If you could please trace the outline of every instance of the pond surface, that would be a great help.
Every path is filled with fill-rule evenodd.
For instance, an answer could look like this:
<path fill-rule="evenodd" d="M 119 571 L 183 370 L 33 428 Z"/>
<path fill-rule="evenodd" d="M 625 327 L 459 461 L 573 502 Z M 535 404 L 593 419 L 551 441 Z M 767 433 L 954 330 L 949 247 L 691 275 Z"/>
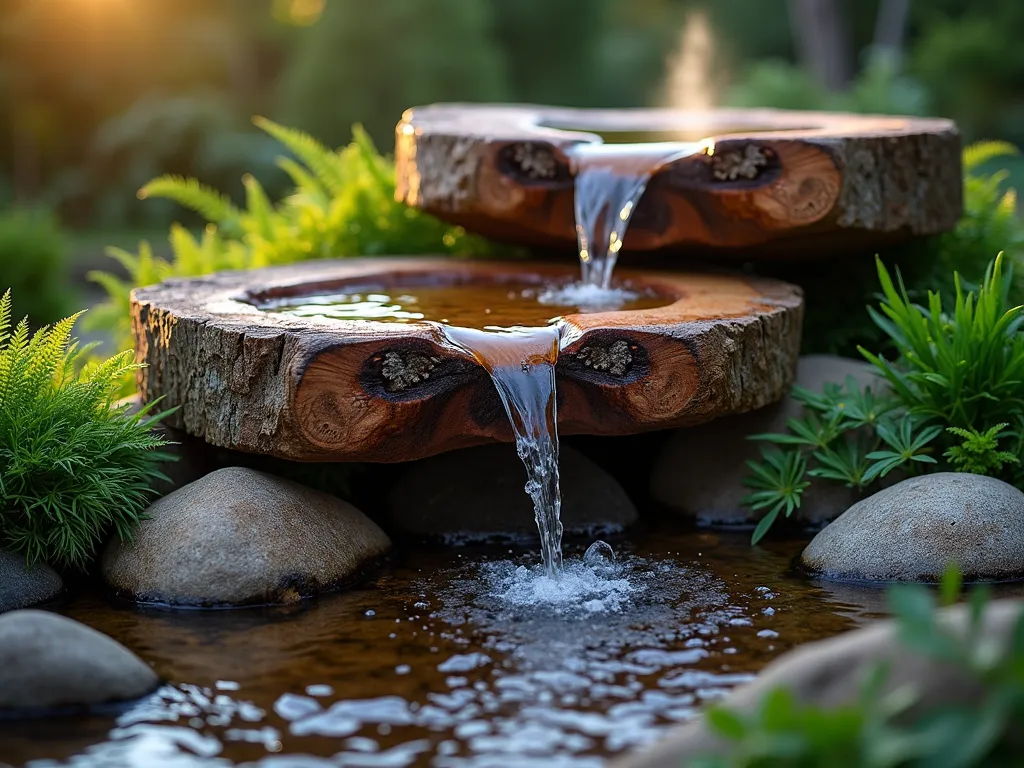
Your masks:
<path fill-rule="evenodd" d="M 115 602 L 96 590 L 73 596 L 55 609 L 108 634 L 150 662 L 167 682 L 151 697 L 117 714 L 36 722 L 0 722 L 0 764 L 118 768 L 122 766 L 453 766 L 601 766 L 612 756 L 655 739 L 795 645 L 850 629 L 882 607 L 879 590 L 814 585 L 789 570 L 802 542 L 783 542 L 750 549 L 747 534 L 703 532 L 659 527 L 607 539 L 617 553 L 616 563 L 581 561 L 585 543 L 568 545 L 563 583 L 558 589 L 543 575 L 535 549 L 503 546 L 403 547 L 364 587 L 284 609 L 170 611 Z"/>

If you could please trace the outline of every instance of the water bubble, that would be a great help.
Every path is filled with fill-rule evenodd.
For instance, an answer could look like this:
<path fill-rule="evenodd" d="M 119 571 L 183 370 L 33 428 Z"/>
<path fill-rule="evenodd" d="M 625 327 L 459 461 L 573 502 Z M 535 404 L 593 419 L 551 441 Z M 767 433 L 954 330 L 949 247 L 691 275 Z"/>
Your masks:
<path fill-rule="evenodd" d="M 373 609 L 369 609 L 364 612 L 364 616 L 368 617 L 372 617 L 376 615 L 376 613 Z"/>
<path fill-rule="evenodd" d="M 614 551 L 610 545 L 600 539 L 591 544 L 584 554 L 583 559 L 584 563 L 592 566 L 599 565 L 606 565 L 615 562 L 616 558 Z"/>

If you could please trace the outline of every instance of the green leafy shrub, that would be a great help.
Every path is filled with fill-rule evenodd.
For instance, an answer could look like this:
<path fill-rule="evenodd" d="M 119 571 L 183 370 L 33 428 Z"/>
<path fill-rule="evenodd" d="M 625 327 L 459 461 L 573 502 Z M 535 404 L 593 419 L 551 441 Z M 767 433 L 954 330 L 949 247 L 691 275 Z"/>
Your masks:
<path fill-rule="evenodd" d="M 43 560 L 58 566 L 83 567 L 110 528 L 120 537 L 130 537 L 153 493 L 150 487 L 155 480 L 165 479 L 158 468 L 162 455 L 156 450 L 166 444 L 153 433 L 147 411 L 133 415 L 114 405 L 119 378 L 138 367 L 128 351 L 78 372 L 82 352 L 70 336 L 77 314 L 30 334 L 26 319 L 11 329 L 12 294 L 8 291 L 0 301 L 0 545 L 25 555 L 29 561 Z"/>
<path fill-rule="evenodd" d="M 805 407 L 805 416 L 788 420 L 786 433 L 751 436 L 779 447 L 765 452 L 763 462 L 748 462 L 754 474 L 745 482 L 755 490 L 745 500 L 755 509 L 767 509 L 752 538 L 757 542 L 782 513 L 788 517 L 798 507 L 807 484 L 803 473 L 822 481 L 840 482 L 862 492 L 896 469 L 912 474 L 931 469 L 982 472 L 1022 486 L 1024 475 L 1019 458 L 1024 449 L 1024 356 L 1024 307 L 1009 305 L 1010 282 L 1004 277 L 1002 254 L 988 269 L 981 285 L 971 292 L 954 276 L 955 299 L 951 313 L 944 310 L 941 294 L 930 290 L 924 306 L 915 302 L 897 273 L 896 283 L 879 259 L 877 269 L 883 295 L 879 309 L 869 308 L 869 315 L 896 353 L 893 359 L 859 348 L 884 379 L 883 392 L 861 387 L 849 376 L 844 385 L 827 384 L 819 394 L 796 387 L 793 394 Z"/>
<path fill-rule="evenodd" d="M 436 253 L 485 254 L 496 250 L 490 243 L 395 201 L 395 172 L 392 160 L 379 154 L 367 135 L 357 125 L 353 142 L 335 153 L 305 133 L 257 117 L 256 124 L 281 142 L 294 157 L 280 157 L 279 164 L 293 182 L 294 190 L 278 203 L 272 204 L 260 183 L 253 176 L 245 176 L 246 208 L 238 208 L 225 195 L 194 180 L 167 176 L 150 181 L 140 192 L 140 197 L 169 199 L 202 215 L 209 223 L 199 237 L 177 224 L 170 229 L 171 259 L 156 257 L 146 242 L 135 255 L 115 248 L 108 251 L 128 273 L 127 280 L 105 272 L 90 276 L 105 288 L 109 299 L 92 315 L 90 325 L 113 334 L 120 348 L 131 346 L 129 296 L 131 288 L 156 283 L 173 276 L 190 277 L 225 269 L 247 269 L 323 258 L 364 255 Z"/>
<path fill-rule="evenodd" d="M 753 713 L 736 712 L 720 705 L 706 712 L 709 727 L 730 746 L 728 756 L 690 760 L 687 768 L 898 768 L 914 766 L 941 766 L 945 768 L 972 768 L 976 766 L 1009 766 L 1019 764 L 1019 746 L 1014 737 L 1024 723 L 1024 612 L 1017 620 L 1008 643 L 998 648 L 984 636 L 984 620 L 990 593 L 983 587 L 976 588 L 970 596 L 966 633 L 953 632 L 937 618 L 938 599 L 922 585 L 901 585 L 890 590 L 889 603 L 896 620 L 899 643 L 936 663 L 962 668 L 981 690 L 981 700 L 968 704 L 955 704 L 938 709 L 926 707 L 911 688 L 885 692 L 886 667 L 880 664 L 867 674 L 859 700 L 833 709 L 799 703 L 787 689 L 776 689 L 765 696 Z M 943 602 L 951 602 L 961 591 L 960 575 L 952 569 L 943 578 Z"/>
<path fill-rule="evenodd" d="M 11 289 L 18 300 L 13 309 L 19 317 L 29 313 L 38 322 L 51 322 L 65 316 L 72 302 L 67 275 L 67 246 L 56 218 L 48 211 L 40 209 L 14 208 L 0 214 L 0 290 Z"/>

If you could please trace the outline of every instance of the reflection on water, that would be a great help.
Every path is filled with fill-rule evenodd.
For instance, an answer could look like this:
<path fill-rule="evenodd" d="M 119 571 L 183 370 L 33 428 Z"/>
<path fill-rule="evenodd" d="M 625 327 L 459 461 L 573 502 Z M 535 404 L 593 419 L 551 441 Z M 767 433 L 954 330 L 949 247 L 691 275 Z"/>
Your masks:
<path fill-rule="evenodd" d="M 305 318 L 352 321 L 356 320 L 401 323 L 433 322 L 472 329 L 492 327 L 544 327 L 564 315 L 614 310 L 639 310 L 662 306 L 672 300 L 648 290 L 633 289 L 627 284 L 606 290 L 580 289 L 579 284 L 563 281 L 533 284 L 495 280 L 491 282 L 460 283 L 383 286 L 354 286 L 343 292 L 289 297 L 256 303 L 263 311 Z"/>
<path fill-rule="evenodd" d="M 28 723 L 0 722 L 0 760 L 14 765 L 118 768 L 122 766 L 433 766 L 602 765 L 608 756 L 650 741 L 796 644 L 842 631 L 861 621 L 876 591 L 845 590 L 839 598 L 788 573 L 797 544 L 750 550 L 746 536 L 657 530 L 611 541 L 618 560 L 593 555 L 583 563 L 581 547 L 570 548 L 557 589 L 528 551 L 466 547 L 408 553 L 364 588 L 283 609 L 223 611 L 163 611 L 109 603 L 96 593 L 76 596 L 59 610 L 113 636 L 149 662 L 168 681 L 156 694 L 117 715 Z"/>

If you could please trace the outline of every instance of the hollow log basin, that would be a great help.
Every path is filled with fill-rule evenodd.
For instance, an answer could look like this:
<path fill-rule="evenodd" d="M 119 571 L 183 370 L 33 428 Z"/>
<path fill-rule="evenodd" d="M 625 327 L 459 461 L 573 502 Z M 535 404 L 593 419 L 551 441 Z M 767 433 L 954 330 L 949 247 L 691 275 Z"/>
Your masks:
<path fill-rule="evenodd" d="M 638 296 L 619 310 L 577 313 L 571 301 L 542 305 L 522 297 L 524 289 L 540 292 L 552 284 L 564 285 L 579 275 L 576 264 L 378 257 L 373 259 L 330 260 L 167 282 L 132 292 L 132 311 L 138 358 L 146 363 L 137 380 L 142 398 L 176 410 L 165 422 L 220 447 L 302 461 L 401 462 L 477 444 L 512 441 L 510 424 L 480 355 L 458 348 L 437 325 L 546 325 L 553 317 L 561 317 L 557 367 L 560 434 L 623 435 L 698 423 L 758 408 L 780 399 L 793 379 L 799 347 L 803 300 L 799 289 L 786 283 L 730 273 L 617 271 L 616 282 Z M 522 357 L 507 358 L 487 339 L 491 361 L 518 366 Z M 480 308 L 496 310 L 490 317 L 476 312 Z"/>
<path fill-rule="evenodd" d="M 852 629 L 885 610 L 880 589 L 809 582 L 789 567 L 804 541 L 779 541 L 751 549 L 747 533 L 696 531 L 661 522 L 608 541 L 618 554 L 618 565 L 590 584 L 591 596 L 578 598 L 593 570 L 579 563 L 586 540 L 568 547 L 567 588 L 578 596 L 568 603 L 553 602 L 536 575 L 536 548 L 489 545 L 401 548 L 363 587 L 278 609 L 175 611 L 116 602 L 95 588 L 77 592 L 52 608 L 112 636 L 152 664 L 166 682 L 155 694 L 118 712 L 39 721 L 0 721 L 0 764 L 100 768 L 167 766 L 484 766 L 549 765 L 594 766 L 659 737 L 796 645 Z"/>

